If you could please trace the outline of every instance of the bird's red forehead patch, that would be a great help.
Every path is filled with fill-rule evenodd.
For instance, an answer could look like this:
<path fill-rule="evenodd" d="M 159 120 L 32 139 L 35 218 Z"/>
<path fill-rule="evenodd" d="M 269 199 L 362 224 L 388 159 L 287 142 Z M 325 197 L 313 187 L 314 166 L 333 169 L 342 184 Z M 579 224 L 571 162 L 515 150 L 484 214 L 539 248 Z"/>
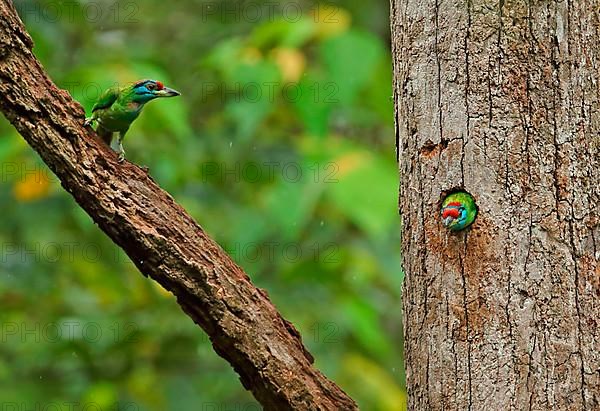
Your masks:
<path fill-rule="evenodd" d="M 160 90 L 164 89 L 164 86 L 162 82 L 158 81 L 156 81 L 157 89 Z"/>
<path fill-rule="evenodd" d="M 460 207 L 462 204 L 459 202 L 451 202 L 447 204 L 447 206 L 456 207 Z"/>
<path fill-rule="evenodd" d="M 444 218 L 444 219 L 448 217 L 457 218 L 459 217 L 459 211 L 455 208 L 445 208 L 442 213 L 442 218 Z"/>

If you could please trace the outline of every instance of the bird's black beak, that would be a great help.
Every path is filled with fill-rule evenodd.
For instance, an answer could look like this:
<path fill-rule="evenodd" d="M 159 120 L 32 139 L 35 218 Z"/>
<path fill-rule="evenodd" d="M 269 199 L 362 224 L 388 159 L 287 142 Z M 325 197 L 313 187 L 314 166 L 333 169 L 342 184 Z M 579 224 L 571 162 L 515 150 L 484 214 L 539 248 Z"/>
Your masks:
<path fill-rule="evenodd" d="M 159 97 L 170 97 L 179 96 L 180 94 L 179 92 L 173 89 L 166 87 L 164 87 L 164 88 L 155 92 L 155 94 Z"/>

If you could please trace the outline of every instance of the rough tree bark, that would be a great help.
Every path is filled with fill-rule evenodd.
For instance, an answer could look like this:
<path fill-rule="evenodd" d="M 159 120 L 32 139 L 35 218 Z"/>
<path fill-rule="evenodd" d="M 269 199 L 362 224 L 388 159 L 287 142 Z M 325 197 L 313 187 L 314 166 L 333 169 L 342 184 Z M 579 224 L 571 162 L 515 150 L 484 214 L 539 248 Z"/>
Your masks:
<path fill-rule="evenodd" d="M 600 309 L 600 231 L 598 205 L 600 201 L 600 97 L 598 81 L 600 65 L 600 6 L 598 1 L 568 0 L 489 1 L 481 0 L 392 0 L 392 38 L 394 58 L 397 144 L 402 178 L 400 208 L 403 224 L 404 301 L 406 366 L 410 410 L 600 410 Z M 445 231 L 438 217 L 440 202 L 446 191 L 462 187 L 474 195 L 479 205 L 479 215 L 471 229 L 455 234 Z"/>
<path fill-rule="evenodd" d="M 132 164 L 119 164 L 115 154 L 98 139 L 93 132 L 83 127 L 84 113 L 80 105 L 72 100 L 66 91 L 58 89 L 47 76 L 31 51 L 33 44 L 16 13 L 11 1 L 0 0 L 0 109 L 60 180 L 62 185 L 110 238 L 124 250 L 143 274 L 156 280 L 175 295 L 183 310 L 207 332 L 216 352 L 228 361 L 239 375 L 242 383 L 267 410 L 357 410 L 355 402 L 312 366 L 313 359 L 303 345 L 298 331 L 276 311 L 265 292 L 253 286 L 248 277 L 175 201 L 156 185 L 144 171 Z"/>

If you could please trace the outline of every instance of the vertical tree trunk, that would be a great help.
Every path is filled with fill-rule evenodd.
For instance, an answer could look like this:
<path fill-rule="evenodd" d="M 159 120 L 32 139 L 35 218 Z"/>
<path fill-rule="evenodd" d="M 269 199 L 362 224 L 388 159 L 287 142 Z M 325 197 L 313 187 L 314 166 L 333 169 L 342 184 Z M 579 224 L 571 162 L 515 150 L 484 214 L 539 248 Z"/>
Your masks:
<path fill-rule="evenodd" d="M 409 410 L 600 410 L 600 230 L 598 205 L 600 200 L 600 6 L 598 1 L 572 0 L 521 1 L 447 0 L 392 0 L 392 37 L 395 66 L 395 87 L 397 143 L 402 178 L 400 204 L 403 227 L 405 341 Z M 438 210 L 445 191 L 463 187 L 476 198 L 480 214 L 470 229 L 450 234 L 441 224 Z"/>

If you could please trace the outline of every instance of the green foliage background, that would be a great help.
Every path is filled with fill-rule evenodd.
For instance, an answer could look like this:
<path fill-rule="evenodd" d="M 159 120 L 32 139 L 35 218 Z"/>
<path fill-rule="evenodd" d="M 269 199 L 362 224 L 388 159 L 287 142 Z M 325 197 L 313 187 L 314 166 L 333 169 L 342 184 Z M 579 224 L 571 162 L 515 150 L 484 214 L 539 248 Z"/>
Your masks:
<path fill-rule="evenodd" d="M 153 77 L 182 92 L 182 97 L 150 103 L 128 133 L 125 144 L 129 161 L 149 166 L 154 179 L 174 196 L 271 297 L 278 308 L 301 332 L 320 369 L 359 402 L 363 410 L 400 410 L 405 408 L 400 305 L 399 220 L 397 214 L 397 170 L 394 155 L 389 42 L 388 1 L 346 1 L 342 3 L 219 1 L 15 1 L 35 44 L 34 51 L 56 83 L 69 91 L 89 112 L 98 93 L 110 85 Z M 79 208 L 35 154 L 5 120 L 1 118 L 0 241 L 0 403 L 42 407 L 92 404 L 98 409 L 152 410 L 259 409 L 228 364 L 214 353 L 205 334 L 182 313 L 172 296 L 140 273 Z"/>

